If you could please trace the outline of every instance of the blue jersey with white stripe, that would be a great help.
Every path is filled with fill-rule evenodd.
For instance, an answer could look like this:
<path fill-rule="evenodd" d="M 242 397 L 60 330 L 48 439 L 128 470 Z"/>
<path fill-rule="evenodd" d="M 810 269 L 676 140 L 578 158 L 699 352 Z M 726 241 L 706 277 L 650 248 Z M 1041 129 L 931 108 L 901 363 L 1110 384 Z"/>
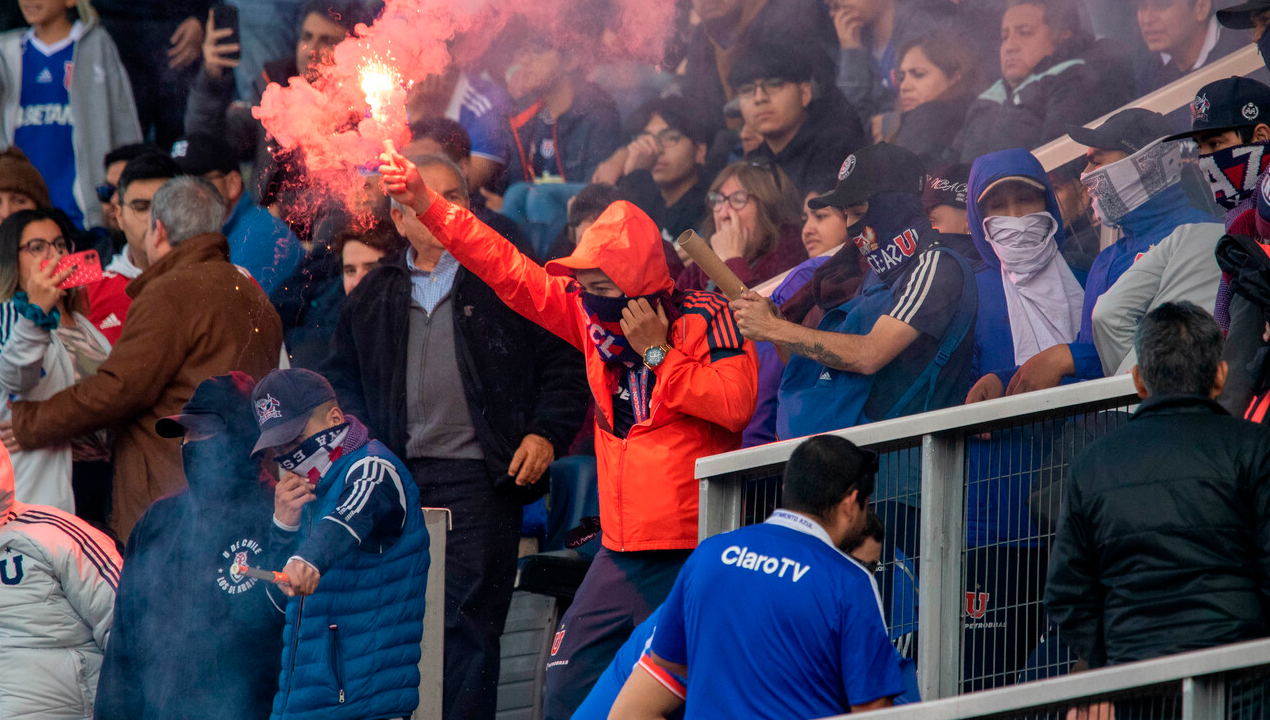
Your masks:
<path fill-rule="evenodd" d="M 685 718 L 814 718 L 840 714 L 850 707 L 901 694 L 905 689 L 898 653 L 890 643 L 871 574 L 832 545 L 821 527 L 804 517 L 780 510 L 772 521 L 709 538 L 690 556 L 664 605 L 650 648 L 659 658 L 689 666 Z"/>
<path fill-rule="evenodd" d="M 43 177 L 48 187 L 52 204 L 67 213 L 76 226 L 82 228 L 84 219 L 73 192 L 76 176 L 69 88 L 72 76 L 75 33 L 51 47 L 28 33 L 23 45 L 19 119 L 15 131 L 14 144 L 21 148 Z"/>
<path fill-rule="evenodd" d="M 508 161 L 508 150 L 504 125 L 504 119 L 511 109 L 511 99 L 505 90 L 489 80 L 464 74 L 460 76 L 445 116 L 459 123 L 469 134 L 472 156 L 493 160 L 505 166 Z"/>

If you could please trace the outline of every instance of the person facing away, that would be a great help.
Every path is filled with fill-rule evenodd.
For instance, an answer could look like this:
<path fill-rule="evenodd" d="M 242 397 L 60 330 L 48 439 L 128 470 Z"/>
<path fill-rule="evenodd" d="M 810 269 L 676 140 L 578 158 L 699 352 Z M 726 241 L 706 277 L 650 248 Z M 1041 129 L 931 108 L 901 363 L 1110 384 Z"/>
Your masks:
<path fill-rule="evenodd" d="M 104 655 L 112 637 L 113 613 L 121 561 L 113 541 L 81 519 L 55 508 L 15 501 L 13 472 L 7 452 L 0 448 L 0 709 L 7 718 L 38 718 L 50 720 L 80 720 L 91 715 Z"/>
<path fill-rule="evenodd" d="M 291 369 L 272 371 L 256 387 L 251 398 L 260 435 L 252 454 L 273 457 L 282 477 L 275 489 L 272 554 L 288 579 L 279 588 L 288 597 L 279 680 L 271 720 L 371 720 L 408 716 L 418 707 L 420 645 L 430 554 L 418 491 L 407 468 L 353 416 L 344 414 L 329 383 L 311 370 Z"/>
<path fill-rule="evenodd" d="M 825 435 L 810 438 L 794 450 L 784 470 L 782 505 L 766 522 L 705 539 L 689 559 L 665 602 L 649 649 L 620 692 L 609 717 L 622 720 L 662 717 L 686 703 L 685 718 L 729 717 L 764 718 L 811 718 L 883 708 L 905 690 L 898 653 L 889 640 L 873 575 L 843 549 L 857 546 L 865 528 L 868 499 L 873 490 L 877 457 L 844 439 Z M 659 679 L 665 671 L 688 679 L 686 701 Z M 747 617 L 745 632 L 736 632 L 736 612 Z"/>
<path fill-rule="evenodd" d="M 202 381 L 179 414 L 156 421 L 156 433 L 173 444 L 178 437 L 188 488 L 156 501 L 141 518 L 128 541 L 115 609 L 115 623 L 102 672 L 94 716 L 96 720 L 128 720 L 147 717 L 177 717 L 222 720 L 266 717 L 273 699 L 282 644 L 282 618 L 265 582 L 245 575 L 238 565 L 274 570 L 269 544 L 273 504 L 260 463 L 249 455 L 258 435 L 251 404 L 252 378 L 235 372 Z"/>
<path fill-rule="evenodd" d="M 0 423 L 0 437 L 11 427 L 14 444 L 25 449 L 55 446 L 89 432 L 114 426 L 116 433 L 111 527 L 124 538 L 153 500 L 185 486 L 179 448 L 157 436 L 154 425 L 158 418 L 177 413 L 205 377 L 237 370 L 259 378 L 277 365 L 280 355 L 281 323 L 265 295 L 229 262 L 227 242 L 221 232 L 225 205 L 216 189 L 201 178 L 183 177 L 166 182 L 153 197 L 144 249 L 151 266 L 127 287 L 134 300 L 122 335 L 96 373 L 41 401 L 13 402 L 13 420 Z"/>
<path fill-rule="evenodd" d="M 1127 424 L 1092 444 L 1072 462 L 1050 560 L 1044 605 L 1074 652 L 1095 668 L 1268 636 L 1270 616 L 1264 589 L 1270 577 L 1270 482 L 1270 430 L 1227 414 L 1215 401 L 1227 377 L 1220 328 L 1209 313 L 1188 302 L 1166 303 L 1146 315 L 1134 333 L 1138 363 L 1131 372 L 1142 403 Z"/>
<path fill-rule="evenodd" d="M 545 717 L 568 718 L 636 624 L 644 620 L 664 598 L 697 536 L 697 486 L 693 466 L 696 458 L 740 448 L 742 430 L 754 412 L 757 379 L 754 347 L 742 339 L 725 299 L 715 293 L 678 291 L 667 270 L 660 231 L 648 216 L 627 201 L 614 203 L 585 231 L 572 255 L 539 267 L 467 211 L 427 188 L 414 165 L 399 154 L 384 154 L 381 169 L 390 196 L 416 213 L 427 230 L 465 267 L 490 285 L 507 305 L 584 352 L 589 387 L 597 401 L 595 445 L 598 462 L 602 545 L 561 625 L 559 646 L 548 664 Z"/>

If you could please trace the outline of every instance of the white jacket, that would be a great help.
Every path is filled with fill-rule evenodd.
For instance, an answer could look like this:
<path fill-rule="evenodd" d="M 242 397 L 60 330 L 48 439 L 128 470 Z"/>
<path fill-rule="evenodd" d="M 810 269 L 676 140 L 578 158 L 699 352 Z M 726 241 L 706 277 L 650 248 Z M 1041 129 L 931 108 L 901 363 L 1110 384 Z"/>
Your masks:
<path fill-rule="evenodd" d="M 1140 319 L 1152 310 L 1167 302 L 1189 301 L 1210 312 L 1214 309 L 1221 273 L 1214 254 L 1216 244 L 1226 232 L 1221 223 L 1182 224 L 1171 234 L 1140 257 L 1098 300 L 1092 312 L 1094 341 L 1106 376 L 1128 373 L 1137 362 L 1133 346 L 1133 335 Z"/>
<path fill-rule="evenodd" d="M 13 474 L 7 453 L 0 446 L 0 720 L 65 720 L 92 717 L 97 683 L 112 623 L 116 588 L 121 560 L 112 541 L 80 519 L 54 508 L 16 502 L 13 498 Z"/>
<path fill-rule="evenodd" d="M 11 302 L 0 303 L 0 391 L 6 394 L 8 400 L 45 400 L 74 384 L 74 368 L 70 354 L 56 334 L 40 327 L 30 320 L 19 315 Z M 52 506 L 70 513 L 75 511 L 74 498 L 71 484 L 72 452 L 69 444 L 13 453 L 12 460 L 15 476 L 17 499 L 26 503 Z M 88 319 L 77 313 L 73 317 L 77 325 L 82 328 L 108 353 L 111 346 Z M 8 420 L 12 414 L 6 402 L 0 406 L 0 420 Z"/>

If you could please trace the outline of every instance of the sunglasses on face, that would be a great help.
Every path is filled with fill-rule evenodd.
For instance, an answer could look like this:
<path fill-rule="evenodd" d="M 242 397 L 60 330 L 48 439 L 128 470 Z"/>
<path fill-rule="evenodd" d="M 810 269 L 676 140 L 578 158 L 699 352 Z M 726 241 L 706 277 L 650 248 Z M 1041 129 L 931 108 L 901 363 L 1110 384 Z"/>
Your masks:
<path fill-rule="evenodd" d="M 102 204 L 111 202 L 114 195 L 117 189 L 114 185 L 107 183 L 95 187 L 97 197 Z"/>

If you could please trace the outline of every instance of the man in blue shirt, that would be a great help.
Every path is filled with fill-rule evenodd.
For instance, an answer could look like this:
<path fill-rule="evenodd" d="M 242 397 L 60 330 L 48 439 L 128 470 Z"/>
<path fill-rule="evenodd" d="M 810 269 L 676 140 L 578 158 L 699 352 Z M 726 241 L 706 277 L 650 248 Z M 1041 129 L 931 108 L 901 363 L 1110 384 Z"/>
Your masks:
<path fill-rule="evenodd" d="M 171 154 L 182 174 L 199 176 L 215 185 L 227 204 L 227 215 L 223 231 L 229 241 L 231 261 L 248 271 L 268 295 L 295 271 L 304 255 L 303 248 L 286 223 L 255 203 L 245 189 L 243 178 L 228 143 L 217 136 L 194 134 L 173 143 Z"/>
<path fill-rule="evenodd" d="M 812 718 L 888 707 L 905 689 L 898 654 L 889 641 L 872 575 L 840 548 L 852 546 L 864 529 L 867 503 L 873 487 L 877 458 L 839 437 L 824 435 L 809 439 L 794 451 L 784 471 L 783 504 L 766 522 L 704 540 L 687 561 L 662 609 L 649 651 L 628 680 L 613 707 L 613 718 L 659 717 L 678 708 L 685 701 L 665 682 L 667 672 L 692 679 L 687 689 L 685 717 Z"/>

